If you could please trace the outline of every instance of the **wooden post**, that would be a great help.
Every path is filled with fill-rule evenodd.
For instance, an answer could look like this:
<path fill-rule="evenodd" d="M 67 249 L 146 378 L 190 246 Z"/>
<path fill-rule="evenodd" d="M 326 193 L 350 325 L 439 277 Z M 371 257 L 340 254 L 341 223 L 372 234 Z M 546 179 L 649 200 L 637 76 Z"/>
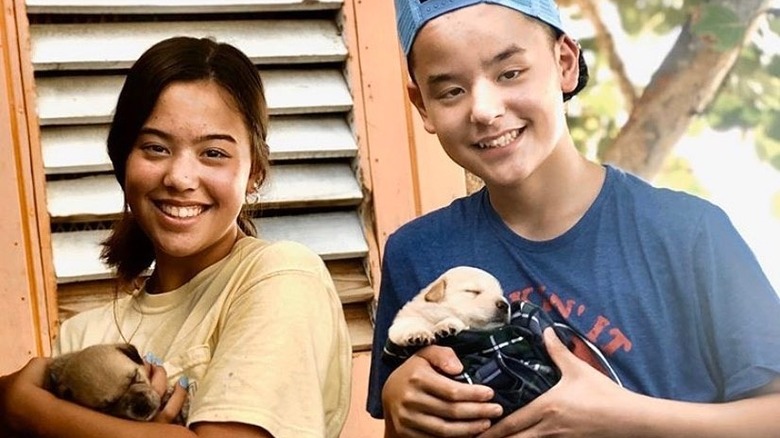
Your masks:
<path fill-rule="evenodd" d="M 0 0 L 2 11 L 0 15 L 0 197 L 4 203 L 0 225 L 0 319 L 0 375 L 16 370 L 33 356 L 50 354 L 52 337 L 56 322 L 56 296 L 51 253 L 49 225 L 45 202 L 45 184 L 35 107 L 32 67 L 29 58 L 30 54 L 28 28 L 23 0 Z"/>

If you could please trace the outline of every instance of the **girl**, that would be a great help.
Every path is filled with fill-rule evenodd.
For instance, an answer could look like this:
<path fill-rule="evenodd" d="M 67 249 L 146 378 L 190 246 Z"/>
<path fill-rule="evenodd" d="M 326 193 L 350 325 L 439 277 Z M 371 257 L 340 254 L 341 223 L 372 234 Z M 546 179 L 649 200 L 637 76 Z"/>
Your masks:
<path fill-rule="evenodd" d="M 170 382 L 178 382 L 174 395 L 150 424 L 110 417 L 59 399 L 44 390 L 46 359 L 34 359 L 18 373 L 0 379 L 0 419 L 14 432 L 43 437 L 199 436 L 204 437 L 338 437 L 348 411 L 351 375 L 351 348 L 339 298 L 325 265 L 316 254 L 293 242 L 269 242 L 256 238 L 254 225 L 241 210 L 247 197 L 256 194 L 270 167 L 266 139 L 268 116 L 261 80 L 253 63 L 235 47 L 205 39 L 178 37 L 159 42 L 142 55 L 130 70 L 120 94 L 107 142 L 116 177 L 125 194 L 126 210 L 104 245 L 103 257 L 117 272 L 120 285 L 138 285 L 133 292 L 109 305 L 80 314 L 63 323 L 55 350 L 59 355 L 98 343 L 129 342 L 147 356 L 153 383 L 161 393 Z M 171 424 L 189 393 L 190 403 L 187 428 Z M 153 265 L 152 275 L 144 282 L 137 280 Z"/>

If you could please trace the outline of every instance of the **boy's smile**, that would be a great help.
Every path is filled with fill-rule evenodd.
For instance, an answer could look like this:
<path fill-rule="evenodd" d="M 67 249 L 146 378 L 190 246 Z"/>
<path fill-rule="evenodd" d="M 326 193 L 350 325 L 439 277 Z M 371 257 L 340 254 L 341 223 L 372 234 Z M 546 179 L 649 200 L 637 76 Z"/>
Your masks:
<path fill-rule="evenodd" d="M 527 178 L 551 156 L 566 130 L 562 91 L 576 83 L 576 63 L 578 54 L 567 42 L 566 36 L 556 39 L 546 26 L 506 7 L 488 4 L 480 4 L 459 9 L 431 20 L 419 32 L 412 46 L 410 65 L 415 82 L 410 88 L 410 97 L 421 112 L 426 130 L 436 133 L 446 152 L 455 162 L 479 177 L 488 185 L 507 186 L 517 185 Z"/>

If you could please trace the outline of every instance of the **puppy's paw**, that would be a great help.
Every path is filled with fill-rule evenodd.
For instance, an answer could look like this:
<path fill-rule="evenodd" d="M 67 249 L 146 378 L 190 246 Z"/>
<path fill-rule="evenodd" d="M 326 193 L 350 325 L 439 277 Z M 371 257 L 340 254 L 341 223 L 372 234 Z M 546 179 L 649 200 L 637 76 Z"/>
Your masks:
<path fill-rule="evenodd" d="M 412 320 L 402 319 L 393 323 L 388 332 L 388 338 L 395 344 L 402 347 L 411 346 L 424 346 L 429 345 L 434 342 L 435 338 L 434 333 L 429 326 L 417 320 Z"/>
<path fill-rule="evenodd" d="M 463 321 L 455 317 L 448 317 L 434 325 L 434 332 L 437 340 L 446 337 L 455 335 L 467 328 Z"/>

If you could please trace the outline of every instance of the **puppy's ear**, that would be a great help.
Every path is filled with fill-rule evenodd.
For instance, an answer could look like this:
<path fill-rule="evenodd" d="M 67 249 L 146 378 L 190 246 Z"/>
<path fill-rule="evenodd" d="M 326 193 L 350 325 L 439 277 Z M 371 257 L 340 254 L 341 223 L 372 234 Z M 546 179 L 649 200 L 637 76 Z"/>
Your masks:
<path fill-rule="evenodd" d="M 117 346 L 117 349 L 130 359 L 137 364 L 142 365 L 144 362 L 136 348 L 136 347 L 131 344 L 121 344 Z"/>
<path fill-rule="evenodd" d="M 446 284 L 446 280 L 440 279 L 430 286 L 430 289 L 426 292 L 425 297 L 425 301 L 432 302 L 438 302 L 442 301 L 445 295 Z"/>

